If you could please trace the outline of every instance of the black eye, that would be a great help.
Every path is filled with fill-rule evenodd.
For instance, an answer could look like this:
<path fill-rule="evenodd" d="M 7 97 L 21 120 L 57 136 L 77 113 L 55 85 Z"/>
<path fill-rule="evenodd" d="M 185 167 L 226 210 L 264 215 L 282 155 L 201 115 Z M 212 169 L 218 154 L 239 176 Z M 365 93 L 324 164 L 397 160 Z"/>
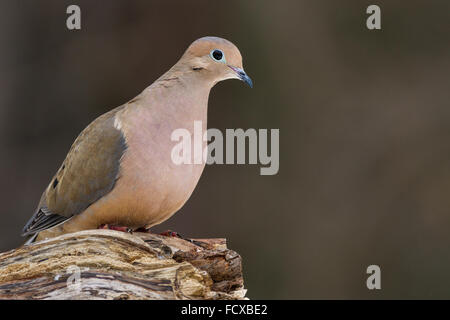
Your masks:
<path fill-rule="evenodd" d="M 214 50 L 213 50 L 211 54 L 214 59 L 218 61 L 221 61 L 223 57 L 223 52 L 220 50 L 216 49 Z"/>

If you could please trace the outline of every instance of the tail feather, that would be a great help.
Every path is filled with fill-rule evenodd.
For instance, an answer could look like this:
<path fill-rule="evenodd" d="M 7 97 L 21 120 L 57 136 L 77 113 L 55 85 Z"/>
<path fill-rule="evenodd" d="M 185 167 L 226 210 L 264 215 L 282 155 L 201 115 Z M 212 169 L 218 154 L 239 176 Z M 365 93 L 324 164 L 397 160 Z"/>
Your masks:
<path fill-rule="evenodd" d="M 29 245 L 35 242 L 36 239 L 39 233 L 37 233 L 33 234 L 31 237 L 30 236 L 24 244 L 25 245 Z"/>

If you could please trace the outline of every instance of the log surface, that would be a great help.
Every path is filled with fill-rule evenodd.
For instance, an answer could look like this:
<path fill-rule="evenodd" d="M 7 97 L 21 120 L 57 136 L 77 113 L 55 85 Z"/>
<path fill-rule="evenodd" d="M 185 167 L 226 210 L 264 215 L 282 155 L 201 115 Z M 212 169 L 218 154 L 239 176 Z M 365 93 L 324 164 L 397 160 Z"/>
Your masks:
<path fill-rule="evenodd" d="M 25 246 L 0 254 L 0 299 L 245 299 L 246 290 L 243 285 L 241 257 L 234 251 L 227 249 L 225 239 L 204 239 L 188 240 L 144 233 L 129 234 L 110 230 L 88 230 L 56 237 Z"/>

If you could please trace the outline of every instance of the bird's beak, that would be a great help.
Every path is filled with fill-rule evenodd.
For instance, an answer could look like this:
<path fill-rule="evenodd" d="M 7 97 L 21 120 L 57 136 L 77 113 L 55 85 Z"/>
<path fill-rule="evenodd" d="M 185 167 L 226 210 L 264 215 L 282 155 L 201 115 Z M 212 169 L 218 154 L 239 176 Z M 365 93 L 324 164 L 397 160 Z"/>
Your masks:
<path fill-rule="evenodd" d="M 229 66 L 236 74 L 238 79 L 239 79 L 247 84 L 251 88 L 253 88 L 253 83 L 251 79 L 246 73 L 243 69 L 237 67 Z"/>

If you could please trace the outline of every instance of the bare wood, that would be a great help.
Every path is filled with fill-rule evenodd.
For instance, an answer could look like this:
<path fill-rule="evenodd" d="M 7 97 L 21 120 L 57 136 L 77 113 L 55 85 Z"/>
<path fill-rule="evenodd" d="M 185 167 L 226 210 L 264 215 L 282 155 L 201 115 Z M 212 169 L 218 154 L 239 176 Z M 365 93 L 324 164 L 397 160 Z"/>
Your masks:
<path fill-rule="evenodd" d="M 0 299 L 245 299 L 246 291 L 243 286 L 241 258 L 236 252 L 227 249 L 225 239 L 208 239 L 186 240 L 145 233 L 128 234 L 110 230 L 89 230 L 60 236 L 25 246 L 0 254 Z M 77 282 L 77 269 L 80 276 Z"/>

